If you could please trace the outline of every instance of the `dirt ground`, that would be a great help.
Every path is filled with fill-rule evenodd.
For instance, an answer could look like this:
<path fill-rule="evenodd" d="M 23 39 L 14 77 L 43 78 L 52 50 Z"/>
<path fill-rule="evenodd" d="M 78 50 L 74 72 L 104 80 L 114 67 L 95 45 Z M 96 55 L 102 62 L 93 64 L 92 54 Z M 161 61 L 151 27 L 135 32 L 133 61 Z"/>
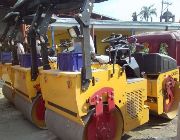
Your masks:
<path fill-rule="evenodd" d="M 18 110 L 16 110 L 14 106 L 6 100 L 2 94 L 2 92 L 0 92 L 0 140 L 59 140 L 58 138 L 49 131 L 47 130 L 41 130 L 37 128 L 32 124 L 28 121 L 25 118 Z M 163 119 L 157 117 L 151 116 L 150 121 L 146 124 L 124 135 L 123 140 L 175 140 L 175 136 L 177 135 L 177 130 L 176 132 L 177 126 L 177 116 L 173 121 L 161 120 Z"/>

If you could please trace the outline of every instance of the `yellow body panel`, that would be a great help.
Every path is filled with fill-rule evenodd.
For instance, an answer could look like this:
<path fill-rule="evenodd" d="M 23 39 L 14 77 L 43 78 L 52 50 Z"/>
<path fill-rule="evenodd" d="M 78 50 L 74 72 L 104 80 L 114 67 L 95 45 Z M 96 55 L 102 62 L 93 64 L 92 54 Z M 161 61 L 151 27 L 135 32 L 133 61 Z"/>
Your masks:
<path fill-rule="evenodd" d="M 149 120 L 149 107 L 144 104 L 147 99 L 147 80 L 142 78 L 142 79 L 140 78 L 133 82 L 128 82 L 126 88 L 126 100 L 125 104 L 126 108 L 126 111 L 124 115 L 124 123 L 125 127 L 124 127 L 126 132 L 135 128 L 145 123 Z"/>
<path fill-rule="evenodd" d="M 179 69 L 179 82 L 180 80 L 180 67 L 178 67 Z"/>
<path fill-rule="evenodd" d="M 88 99 L 97 91 L 104 87 L 110 87 L 114 89 L 114 95 L 115 103 L 117 107 L 121 112 L 126 123 L 124 130 L 129 130 L 134 128 L 148 121 L 148 109 L 144 105 L 144 101 L 146 100 L 146 96 L 147 92 L 146 87 L 147 82 L 143 79 L 136 83 L 127 83 L 125 72 L 122 72 L 122 68 L 115 64 L 115 73 L 112 77 L 113 69 L 112 65 L 100 65 L 97 70 L 94 65 L 93 75 L 94 83 L 91 82 L 89 88 L 84 92 L 81 91 L 81 72 L 61 72 L 57 70 L 41 71 L 40 81 L 42 93 L 47 108 L 74 121 L 83 125 L 84 124 L 81 118 L 86 115 L 89 111 L 89 106 Z M 130 118 L 132 116 L 126 117 L 127 113 L 127 108 L 126 104 L 127 100 L 127 94 L 129 91 L 129 89 L 136 91 L 134 92 L 141 90 L 142 97 L 141 100 L 141 111 L 135 113 L 138 113 L 136 117 Z M 106 94 L 103 98 L 105 102 L 107 99 Z M 133 125 L 130 123 L 134 122 Z M 133 109 L 134 108 L 128 108 Z"/>
<path fill-rule="evenodd" d="M 0 64 L 0 79 L 2 79 L 2 68 L 3 64 Z"/>
<path fill-rule="evenodd" d="M 160 115 L 160 114 L 164 113 L 163 106 L 163 87 L 164 81 L 167 76 L 171 76 L 177 80 L 178 82 L 179 80 L 179 71 L 180 70 L 176 69 L 165 73 L 159 74 L 156 79 L 153 79 L 153 80 L 149 78 L 147 79 L 148 83 L 147 81 L 148 96 L 149 100 L 147 101 L 147 105 L 149 106 L 151 111 L 156 113 Z"/>
<path fill-rule="evenodd" d="M 41 84 L 43 96 L 46 101 L 46 107 L 47 107 L 69 118 L 70 119 L 74 120 L 77 122 L 81 123 L 81 119 L 79 117 L 76 121 L 76 117 L 83 116 L 87 114 L 88 110 L 88 103 L 87 105 L 84 101 L 90 97 L 91 97 L 89 94 L 85 93 L 81 93 L 81 84 L 80 86 L 81 81 L 81 77 L 80 72 L 60 72 L 57 70 L 53 70 L 49 71 L 43 71 L 42 73 L 41 80 Z M 75 117 L 63 111 L 59 110 L 48 104 L 48 102 L 51 102 L 76 114 L 78 113 L 78 116 Z M 99 81 L 105 81 L 102 79 L 97 79 L 97 86 L 99 83 Z M 89 88 L 91 90 L 92 94 L 98 89 L 93 89 Z M 102 71 L 98 73 L 100 73 L 104 75 L 106 71 Z M 102 77 L 105 78 L 107 77 Z"/>
<path fill-rule="evenodd" d="M 35 87 L 35 86 L 39 85 L 40 81 L 39 83 L 39 77 L 35 80 L 37 81 L 31 81 L 31 68 L 26 68 L 18 66 L 12 66 L 12 68 L 14 72 L 14 85 L 13 85 L 15 89 L 21 96 L 27 100 L 29 100 L 31 102 L 33 98 L 37 96 L 37 91 Z M 40 68 L 39 70 L 41 70 Z"/>
<path fill-rule="evenodd" d="M 2 64 L 2 80 L 9 84 L 10 85 L 12 85 L 14 81 L 14 71 L 13 73 L 11 66 L 13 65 L 10 63 L 6 63 L 8 64 Z"/>
<path fill-rule="evenodd" d="M 176 82 L 175 91 L 174 89 L 175 92 L 180 94 L 180 82 L 178 82 L 177 84 Z M 179 103 L 178 102 L 178 104 L 179 104 Z"/>

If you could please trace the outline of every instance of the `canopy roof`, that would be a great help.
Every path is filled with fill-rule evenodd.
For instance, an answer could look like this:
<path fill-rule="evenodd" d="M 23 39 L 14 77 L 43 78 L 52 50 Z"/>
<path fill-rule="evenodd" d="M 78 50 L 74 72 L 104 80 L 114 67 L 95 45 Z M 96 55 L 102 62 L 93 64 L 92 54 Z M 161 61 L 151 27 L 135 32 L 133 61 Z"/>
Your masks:
<path fill-rule="evenodd" d="M 31 14 L 35 12 L 37 6 L 40 4 L 46 5 L 53 4 L 57 7 L 54 8 L 60 13 L 66 13 L 71 12 L 82 9 L 84 5 L 84 2 L 87 0 L 18 0 L 14 6 L 13 7 L 13 11 L 17 12 L 21 12 L 21 14 L 28 15 L 26 14 Z M 106 0 L 95 0 L 95 3 L 103 2 L 104 1 L 108 1 Z"/>

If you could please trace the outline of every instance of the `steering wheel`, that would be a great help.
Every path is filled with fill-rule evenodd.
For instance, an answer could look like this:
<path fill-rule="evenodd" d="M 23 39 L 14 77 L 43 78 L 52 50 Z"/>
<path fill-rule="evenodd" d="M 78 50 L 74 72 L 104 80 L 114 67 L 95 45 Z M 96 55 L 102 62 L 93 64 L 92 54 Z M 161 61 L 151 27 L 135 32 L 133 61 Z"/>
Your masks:
<path fill-rule="evenodd" d="M 104 38 L 101 42 L 104 43 L 112 43 L 118 41 L 121 37 L 122 39 L 122 34 L 117 34 L 117 35 L 113 33 L 113 34 L 110 35 L 112 36 Z"/>
<path fill-rule="evenodd" d="M 129 49 L 129 46 L 126 44 L 118 44 L 116 45 L 112 48 L 109 49 L 109 51 L 113 51 L 122 49 L 123 50 Z"/>
<path fill-rule="evenodd" d="M 63 41 L 59 46 L 67 48 L 68 47 L 73 43 L 70 41 Z"/>

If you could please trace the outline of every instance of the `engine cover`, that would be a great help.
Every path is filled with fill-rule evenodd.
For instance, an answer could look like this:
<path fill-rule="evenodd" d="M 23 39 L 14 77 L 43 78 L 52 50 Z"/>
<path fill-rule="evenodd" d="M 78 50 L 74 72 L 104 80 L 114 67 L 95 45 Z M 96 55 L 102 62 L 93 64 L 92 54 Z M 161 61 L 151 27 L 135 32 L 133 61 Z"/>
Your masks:
<path fill-rule="evenodd" d="M 144 72 L 147 74 L 157 74 L 166 72 L 177 68 L 177 64 L 176 60 L 166 55 L 155 53 L 153 54 L 146 54 L 143 56 L 144 62 Z"/>

